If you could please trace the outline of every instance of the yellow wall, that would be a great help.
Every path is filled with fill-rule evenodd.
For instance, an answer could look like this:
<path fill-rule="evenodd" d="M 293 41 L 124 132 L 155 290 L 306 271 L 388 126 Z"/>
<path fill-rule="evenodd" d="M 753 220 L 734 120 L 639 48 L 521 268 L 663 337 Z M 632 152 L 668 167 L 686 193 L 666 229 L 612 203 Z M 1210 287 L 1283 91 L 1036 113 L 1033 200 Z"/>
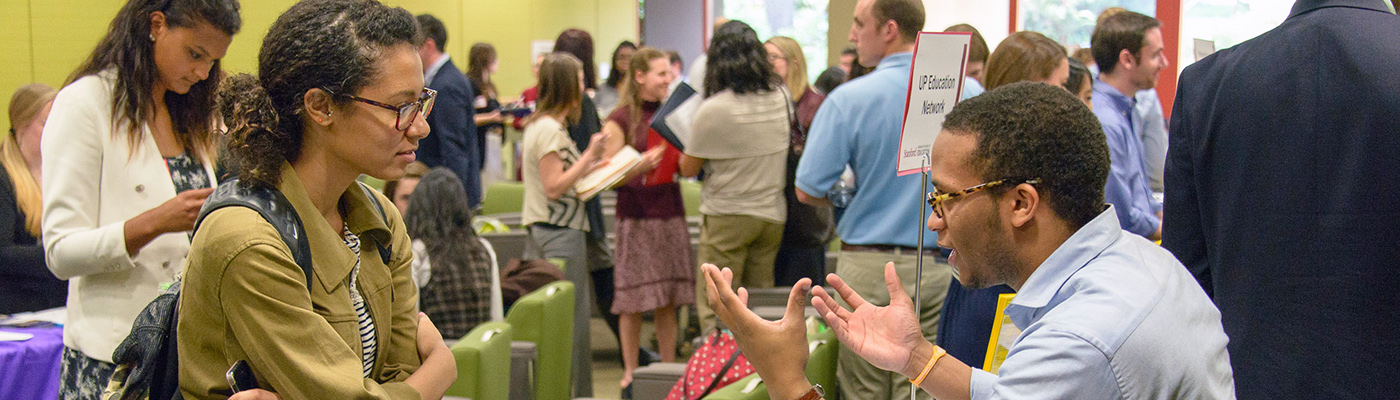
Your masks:
<path fill-rule="evenodd" d="M 442 20 L 448 29 L 447 50 L 459 68 L 466 68 L 467 51 L 474 42 L 489 42 L 496 47 L 500 64 L 495 80 L 503 98 L 512 98 L 535 83 L 530 71 L 530 43 L 534 40 L 552 40 L 564 29 L 576 27 L 591 32 L 595 41 L 595 62 L 608 62 L 613 48 L 622 40 L 638 41 L 637 0 L 383 0 L 387 4 L 403 7 L 415 14 L 430 13 Z M 6 56 L 0 64 L 0 106 L 0 132 L 9 127 L 7 110 L 10 96 L 17 87 L 37 81 L 58 88 L 92 50 L 124 2 L 116 0 L 0 0 L 0 53 Z M 289 0 L 241 0 L 243 28 L 233 41 L 223 62 L 225 71 L 256 73 L 257 52 L 263 37 L 275 19 L 296 2 Z M 599 71 L 600 80 L 607 71 Z"/>

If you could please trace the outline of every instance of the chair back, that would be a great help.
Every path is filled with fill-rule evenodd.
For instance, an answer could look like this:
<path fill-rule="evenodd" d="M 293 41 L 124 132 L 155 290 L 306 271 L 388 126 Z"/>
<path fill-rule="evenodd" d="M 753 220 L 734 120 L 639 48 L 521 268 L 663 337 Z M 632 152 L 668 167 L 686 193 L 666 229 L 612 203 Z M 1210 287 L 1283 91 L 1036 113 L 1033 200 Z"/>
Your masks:
<path fill-rule="evenodd" d="M 452 352 L 457 365 L 458 378 L 447 390 L 446 395 L 481 400 L 507 400 L 511 379 L 510 375 L 512 328 L 509 324 L 502 322 L 489 322 L 479 325 L 451 347 Z"/>
<path fill-rule="evenodd" d="M 574 304 L 574 284 L 567 281 L 555 281 L 521 298 L 510 308 L 506 320 L 514 330 L 514 340 L 534 342 L 537 348 L 536 398 L 540 400 L 569 400 L 571 395 L 571 365 Z"/>
<path fill-rule="evenodd" d="M 484 215 L 489 216 L 494 214 L 519 213 L 522 211 L 524 194 L 525 189 L 523 184 L 519 182 L 498 182 L 488 186 L 485 196 L 481 204 L 482 209 L 479 215 Z"/>

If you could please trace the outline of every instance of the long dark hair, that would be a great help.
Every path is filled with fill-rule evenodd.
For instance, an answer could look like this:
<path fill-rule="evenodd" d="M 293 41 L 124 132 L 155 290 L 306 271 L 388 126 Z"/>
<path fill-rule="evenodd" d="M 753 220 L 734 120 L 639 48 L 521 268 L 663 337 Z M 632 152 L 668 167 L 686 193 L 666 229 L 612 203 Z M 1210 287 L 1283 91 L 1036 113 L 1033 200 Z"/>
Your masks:
<path fill-rule="evenodd" d="M 303 123 L 304 95 L 313 88 L 348 94 L 356 93 L 371 83 L 370 79 L 377 76 L 376 62 L 386 49 L 397 46 L 418 46 L 421 42 L 415 17 L 403 8 L 391 8 L 373 0 L 307 0 L 296 4 L 276 20 L 265 37 L 259 55 L 259 77 L 241 73 L 226 80 L 218 95 L 219 106 L 229 130 L 228 152 L 238 168 L 241 184 L 276 186 L 280 181 L 280 167 L 283 162 L 295 162 L 301 153 L 304 129 Z M 337 97 L 334 101 L 342 105 L 352 100 Z"/>
<path fill-rule="evenodd" d="M 153 113 L 156 107 L 151 95 L 160 71 L 154 61 L 154 44 L 151 38 L 151 13 L 162 11 L 170 27 L 189 28 L 203 21 L 231 37 L 241 29 L 240 5 L 236 0 L 129 0 L 110 23 L 109 30 L 87 59 L 68 79 L 68 83 L 115 68 L 116 76 L 112 107 L 114 135 L 126 134 L 130 146 L 134 149 L 143 138 L 141 127 L 147 115 Z M 163 99 L 168 109 L 176 137 L 186 149 L 196 151 L 201 158 L 210 157 L 215 143 L 212 127 L 214 96 L 222 76 L 220 62 L 215 60 L 207 78 L 192 85 L 186 94 L 167 92 Z M 115 132 L 118 121 L 127 121 L 129 132 Z"/>
<path fill-rule="evenodd" d="M 420 293 L 423 311 L 443 326 L 444 334 L 456 337 L 466 334 L 469 328 L 489 319 L 489 307 L 479 308 L 470 306 L 490 304 L 490 256 L 471 224 L 473 215 L 467 203 L 463 185 L 452 171 L 442 167 L 435 167 L 423 176 L 410 197 L 410 205 L 404 219 L 409 236 L 424 243 L 431 264 L 432 280 Z"/>
<path fill-rule="evenodd" d="M 553 51 L 570 53 L 582 63 L 584 78 L 584 89 L 597 89 L 596 81 L 597 69 L 594 59 L 594 44 L 591 36 L 588 32 L 576 28 L 565 30 L 557 37 Z"/>
<path fill-rule="evenodd" d="M 495 84 L 486 78 L 492 63 L 497 60 L 497 53 L 494 47 L 488 43 L 476 43 L 469 49 L 468 60 L 468 70 L 467 75 L 470 80 L 478 95 L 482 95 L 488 98 L 497 98 L 497 92 Z"/>
<path fill-rule="evenodd" d="M 731 90 L 737 94 L 743 94 L 777 90 L 777 85 L 781 84 L 779 76 L 774 72 L 762 42 L 758 40 L 756 33 L 748 24 L 735 20 L 724 24 L 717 30 L 707 54 L 706 73 L 704 87 L 706 97 L 725 90 Z"/>
<path fill-rule="evenodd" d="M 620 65 L 616 62 L 619 54 L 625 49 L 638 50 L 636 44 L 630 41 L 625 40 L 617 46 L 612 54 L 611 63 L 609 74 L 605 81 L 605 86 L 613 88 L 620 88 L 619 84 L 628 76 L 627 72 L 626 65 Z"/>
<path fill-rule="evenodd" d="M 467 203 L 464 186 L 452 171 L 442 167 L 434 167 L 422 176 L 410 197 L 410 206 L 404 220 L 410 237 L 423 240 L 427 246 L 434 262 L 448 262 L 452 260 L 466 260 L 467 253 L 481 251 L 484 255 L 484 249 L 476 239 L 477 235 L 470 222 L 474 216 Z"/>

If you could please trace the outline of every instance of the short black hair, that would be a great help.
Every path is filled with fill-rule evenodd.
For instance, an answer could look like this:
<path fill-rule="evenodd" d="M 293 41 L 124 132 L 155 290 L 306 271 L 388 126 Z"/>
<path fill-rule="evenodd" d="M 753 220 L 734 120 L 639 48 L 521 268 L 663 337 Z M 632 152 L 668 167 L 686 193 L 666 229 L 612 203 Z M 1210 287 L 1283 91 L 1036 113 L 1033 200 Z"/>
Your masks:
<path fill-rule="evenodd" d="M 744 94 L 775 90 L 780 83 L 778 75 L 774 72 L 765 48 L 754 30 L 746 23 L 736 20 L 732 20 L 722 25 L 717 31 L 708 50 L 704 91 L 706 97 L 725 90 L 731 90 L 737 94 Z"/>
<path fill-rule="evenodd" d="M 667 53 L 668 59 L 671 64 L 679 64 L 684 68 L 684 63 L 682 57 L 677 51 L 673 50 L 669 50 L 665 52 Z"/>
<path fill-rule="evenodd" d="M 1122 50 L 1127 50 L 1136 58 L 1140 58 L 1146 31 L 1160 27 L 1162 23 L 1151 16 L 1129 11 L 1125 11 L 1106 17 L 1103 22 L 1095 27 L 1091 37 L 1091 46 L 1094 59 L 1099 68 L 1101 74 L 1113 73 Z"/>
<path fill-rule="evenodd" d="M 422 36 L 426 39 L 432 39 L 436 45 L 436 49 L 440 52 L 444 51 L 448 39 L 445 25 L 437 18 L 430 14 L 423 14 L 416 16 Z"/>
<path fill-rule="evenodd" d="M 858 56 L 858 52 L 856 48 L 853 46 L 849 46 L 842 50 L 841 55 L 842 56 Z"/>
<path fill-rule="evenodd" d="M 818 76 L 813 85 L 817 90 L 824 94 L 828 94 L 838 86 L 846 81 L 846 74 L 838 67 L 829 67 Z"/>
<path fill-rule="evenodd" d="M 1020 82 L 1002 86 L 960 103 L 948 114 L 943 125 L 944 133 L 977 136 L 977 146 L 971 157 L 972 168 L 985 181 L 1010 178 L 1028 179 L 1039 178 L 1041 182 L 1035 186 L 1051 209 L 1075 228 L 1081 227 L 1103 211 L 1105 197 L 1104 192 L 1110 165 L 1110 158 L 1105 136 L 1097 117 L 1074 96 L 1061 87 L 1035 82 Z M 1000 186 L 992 194 L 999 195 L 1012 186 Z"/>

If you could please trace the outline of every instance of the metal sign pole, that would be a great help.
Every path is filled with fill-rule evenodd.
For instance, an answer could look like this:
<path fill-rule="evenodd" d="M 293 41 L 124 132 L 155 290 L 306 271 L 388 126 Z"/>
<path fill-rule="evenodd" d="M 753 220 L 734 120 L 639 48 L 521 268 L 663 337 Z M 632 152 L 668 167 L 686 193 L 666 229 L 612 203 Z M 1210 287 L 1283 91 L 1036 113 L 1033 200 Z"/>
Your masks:
<path fill-rule="evenodd" d="M 919 199 L 920 219 L 917 225 L 917 245 L 915 288 L 913 301 L 914 307 L 914 312 L 917 320 L 921 314 L 921 294 L 923 270 L 924 242 L 928 207 L 924 206 L 923 195 L 928 192 L 928 183 L 930 180 L 929 172 L 930 162 L 928 155 L 926 154 L 922 163 L 921 170 L 921 195 Z M 915 386 L 911 386 L 910 395 L 910 400 L 916 400 L 916 395 L 919 388 Z M 922 326 L 920 320 L 918 326 Z"/>

